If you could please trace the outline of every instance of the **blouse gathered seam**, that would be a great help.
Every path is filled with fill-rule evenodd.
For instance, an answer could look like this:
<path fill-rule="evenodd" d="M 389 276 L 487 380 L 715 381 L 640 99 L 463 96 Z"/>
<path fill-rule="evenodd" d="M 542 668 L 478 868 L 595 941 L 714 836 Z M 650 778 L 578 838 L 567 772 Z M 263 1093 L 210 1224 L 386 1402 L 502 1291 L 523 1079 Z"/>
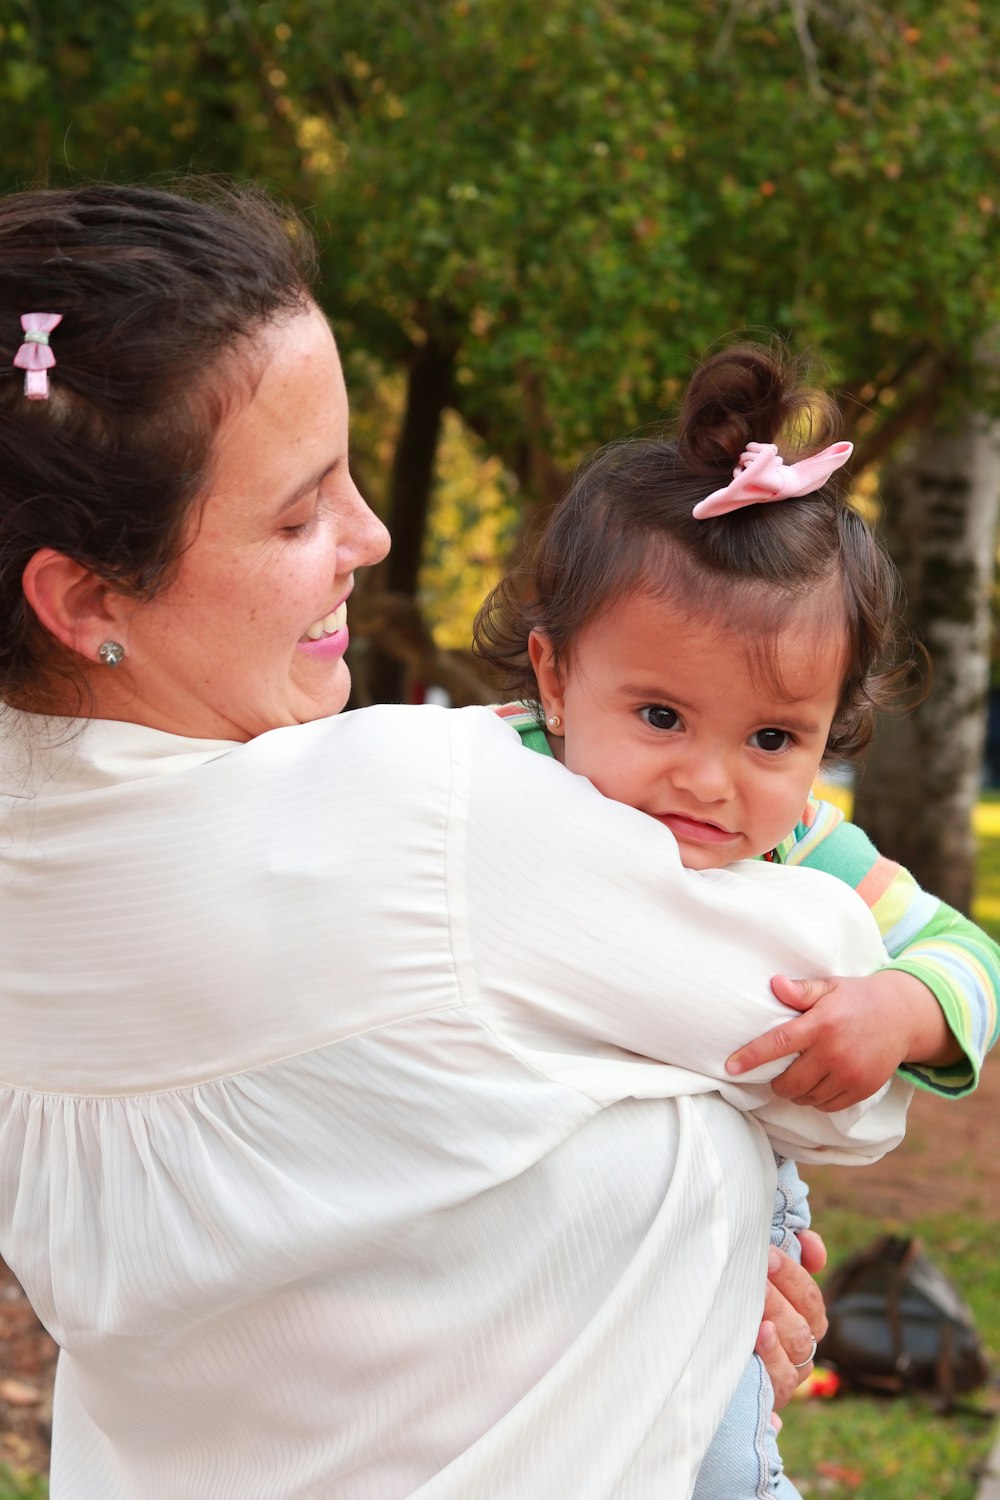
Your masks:
<path fill-rule="evenodd" d="M 310 1046 L 272 1057 L 242 1068 L 235 1068 L 197 1081 L 150 1088 L 137 1092 L 87 1091 L 41 1089 L 0 1078 L 0 1088 L 35 1099 L 76 1100 L 87 1102 L 131 1102 L 139 1104 L 146 1100 L 174 1095 L 191 1095 L 201 1090 L 247 1078 L 268 1069 L 289 1064 L 351 1041 L 388 1031 L 399 1025 L 463 1010 L 475 1014 L 465 1003 L 460 1001 L 433 1006 L 425 1010 L 398 1015 L 372 1026 L 340 1034 Z"/>

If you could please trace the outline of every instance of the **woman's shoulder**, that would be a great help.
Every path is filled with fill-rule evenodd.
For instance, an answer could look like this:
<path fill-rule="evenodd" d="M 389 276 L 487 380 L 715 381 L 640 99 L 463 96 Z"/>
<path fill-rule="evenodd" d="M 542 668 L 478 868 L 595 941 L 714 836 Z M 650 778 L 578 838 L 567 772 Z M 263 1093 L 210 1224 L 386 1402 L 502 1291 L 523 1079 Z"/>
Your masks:
<path fill-rule="evenodd" d="M 495 755 L 520 746 L 519 736 L 488 707 L 445 708 L 433 705 L 382 704 L 346 711 L 334 717 L 269 732 L 246 746 L 253 759 L 265 762 L 333 756 L 341 768 L 357 762 L 371 768 L 406 768 L 411 781 L 423 772 L 435 779 L 445 774 L 451 762 L 482 754 Z"/>

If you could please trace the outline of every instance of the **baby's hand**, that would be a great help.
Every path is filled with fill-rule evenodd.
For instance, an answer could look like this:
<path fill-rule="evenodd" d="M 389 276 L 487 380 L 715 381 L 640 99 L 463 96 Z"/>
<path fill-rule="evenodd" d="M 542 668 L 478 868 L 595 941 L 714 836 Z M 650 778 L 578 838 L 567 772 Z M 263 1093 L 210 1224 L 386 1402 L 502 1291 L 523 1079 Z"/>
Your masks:
<path fill-rule="evenodd" d="M 777 1096 L 832 1113 L 874 1095 L 905 1061 L 938 1064 L 954 1060 L 960 1055 L 935 996 L 919 979 L 899 970 L 885 969 L 865 978 L 831 978 L 809 981 L 777 976 L 771 981 L 775 997 L 802 1015 L 750 1042 L 727 1059 L 727 1072 L 737 1075 L 795 1052 L 800 1055 L 771 1084 Z"/>

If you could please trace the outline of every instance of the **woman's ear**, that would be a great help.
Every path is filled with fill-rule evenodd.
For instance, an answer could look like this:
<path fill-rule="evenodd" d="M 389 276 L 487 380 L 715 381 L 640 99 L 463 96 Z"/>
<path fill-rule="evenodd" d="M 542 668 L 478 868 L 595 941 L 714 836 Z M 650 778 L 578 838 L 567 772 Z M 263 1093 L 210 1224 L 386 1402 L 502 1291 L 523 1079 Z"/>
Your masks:
<path fill-rule="evenodd" d="M 564 716 L 564 689 L 563 674 L 556 662 L 550 639 L 541 631 L 531 630 L 528 640 L 528 654 L 537 683 L 539 699 L 545 716 L 547 729 L 550 733 L 562 735 L 565 731 Z"/>
<path fill-rule="evenodd" d="M 41 548 L 33 554 L 25 568 L 22 578 L 23 591 L 27 600 L 42 626 L 58 643 L 91 661 L 96 661 L 99 647 L 115 630 L 113 600 L 120 597 L 91 570 L 62 553 L 50 548 Z"/>

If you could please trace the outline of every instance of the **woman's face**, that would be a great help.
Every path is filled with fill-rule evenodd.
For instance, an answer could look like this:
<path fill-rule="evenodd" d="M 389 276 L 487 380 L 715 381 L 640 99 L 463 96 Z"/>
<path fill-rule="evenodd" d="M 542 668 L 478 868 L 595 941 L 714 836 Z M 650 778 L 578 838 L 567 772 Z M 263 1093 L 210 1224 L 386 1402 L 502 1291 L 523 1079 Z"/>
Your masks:
<path fill-rule="evenodd" d="M 253 398 L 234 401 L 217 432 L 206 494 L 193 507 L 186 545 L 175 578 L 151 602 L 120 601 L 121 639 L 127 654 L 120 667 L 95 673 L 100 713 L 106 693 L 124 694 L 112 715 L 191 737 L 248 740 L 265 731 L 337 713 L 345 704 L 351 683 L 343 655 L 348 643 L 347 606 L 356 568 L 377 563 L 389 550 L 388 532 L 363 501 L 349 473 L 347 400 L 339 358 L 329 326 L 316 307 L 265 327 L 255 341 Z"/>

